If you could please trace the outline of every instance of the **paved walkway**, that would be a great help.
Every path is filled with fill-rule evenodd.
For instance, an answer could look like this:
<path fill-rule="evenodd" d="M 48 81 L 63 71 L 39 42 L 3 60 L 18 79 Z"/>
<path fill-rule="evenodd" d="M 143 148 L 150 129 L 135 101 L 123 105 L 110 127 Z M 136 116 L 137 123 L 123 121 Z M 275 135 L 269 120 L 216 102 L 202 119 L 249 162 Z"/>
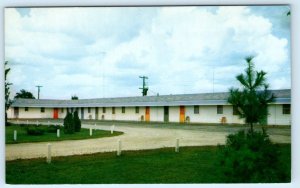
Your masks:
<path fill-rule="evenodd" d="M 151 149 L 167 147 L 175 147 L 176 138 L 180 138 L 180 146 L 198 146 L 224 144 L 225 143 L 226 135 L 231 132 L 239 130 L 241 128 L 219 128 L 215 126 L 189 126 L 182 129 L 178 126 L 174 127 L 169 126 L 164 128 L 141 126 L 120 125 L 115 127 L 115 130 L 124 132 L 124 134 L 119 136 L 103 138 L 82 140 L 56 141 L 51 142 L 52 146 L 52 156 L 63 156 L 102 152 L 116 151 L 119 138 L 122 142 L 122 150 L 132 150 Z M 47 150 L 47 142 L 43 142 L 39 143 L 8 144 L 6 144 L 6 160 L 10 160 L 32 158 L 45 157 Z M 290 143 L 290 128 L 274 128 L 268 131 L 272 140 L 273 141 L 279 143 Z M 110 130 L 111 125 L 96 125 L 98 126 L 84 124 L 83 127 L 87 128 L 92 127 L 95 129 Z"/>

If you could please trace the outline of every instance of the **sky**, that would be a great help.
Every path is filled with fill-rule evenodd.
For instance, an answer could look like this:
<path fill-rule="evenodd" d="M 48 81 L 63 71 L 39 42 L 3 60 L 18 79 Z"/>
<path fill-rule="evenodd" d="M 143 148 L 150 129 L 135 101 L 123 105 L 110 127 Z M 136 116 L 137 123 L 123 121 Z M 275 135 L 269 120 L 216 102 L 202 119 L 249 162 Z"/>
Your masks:
<path fill-rule="evenodd" d="M 22 89 L 32 92 L 37 97 L 37 85 L 42 85 L 40 99 L 70 99 L 74 94 L 81 99 L 91 98 L 141 96 L 142 79 L 138 76 L 147 76 L 148 95 L 161 95 L 218 92 L 226 92 L 232 87 L 240 87 L 235 77 L 246 69 L 245 57 L 254 55 L 255 69 L 267 71 L 267 81 L 272 89 L 287 89 L 291 88 L 290 16 L 286 16 L 290 6 L 177 6 L 173 7 L 104 7 L 26 8 L 5 8 L 5 59 L 11 69 L 7 79 L 11 84 L 11 98 Z"/>

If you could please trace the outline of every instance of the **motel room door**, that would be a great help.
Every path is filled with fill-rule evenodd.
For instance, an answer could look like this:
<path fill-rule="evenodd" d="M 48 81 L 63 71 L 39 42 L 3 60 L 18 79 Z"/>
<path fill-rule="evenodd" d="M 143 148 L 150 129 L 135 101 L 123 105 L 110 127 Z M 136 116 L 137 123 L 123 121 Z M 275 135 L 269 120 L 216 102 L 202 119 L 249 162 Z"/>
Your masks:
<path fill-rule="evenodd" d="M 148 122 L 150 121 L 150 107 L 146 107 L 145 117 L 145 121 Z"/>
<path fill-rule="evenodd" d="M 54 108 L 53 111 L 53 119 L 58 119 L 58 108 Z"/>
<path fill-rule="evenodd" d="M 180 123 L 184 123 L 185 121 L 185 107 L 184 106 L 180 106 Z"/>
<path fill-rule="evenodd" d="M 14 117 L 17 119 L 19 116 L 19 107 L 14 107 Z"/>
<path fill-rule="evenodd" d="M 97 106 L 96 108 L 95 106 L 95 120 L 98 120 L 98 111 L 99 111 Z"/>
<path fill-rule="evenodd" d="M 81 107 L 81 119 L 84 119 L 84 109 L 85 108 Z"/>
<path fill-rule="evenodd" d="M 164 122 L 169 122 L 169 107 L 168 106 L 164 106 Z"/>

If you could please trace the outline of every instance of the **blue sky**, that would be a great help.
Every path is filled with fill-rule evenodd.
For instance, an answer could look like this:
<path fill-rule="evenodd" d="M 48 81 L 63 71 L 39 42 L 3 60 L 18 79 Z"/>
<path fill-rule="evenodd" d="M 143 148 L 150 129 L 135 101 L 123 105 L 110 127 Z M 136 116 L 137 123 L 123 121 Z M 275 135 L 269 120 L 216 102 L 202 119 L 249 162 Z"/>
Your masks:
<path fill-rule="evenodd" d="M 36 85 L 42 85 L 40 98 L 49 99 L 69 99 L 72 95 L 76 95 L 80 98 L 90 98 L 136 96 L 140 96 L 142 92 L 138 89 L 142 84 L 142 80 L 138 77 L 144 75 L 148 76 L 149 95 L 160 95 L 227 91 L 232 86 L 239 86 L 234 77 L 245 69 L 245 56 L 255 55 L 254 61 L 257 70 L 263 70 L 267 72 L 267 77 L 271 89 L 285 89 L 291 87 L 290 32 L 290 17 L 285 15 L 289 11 L 289 6 L 255 6 L 245 7 L 239 6 L 209 7 L 202 6 L 198 7 L 152 7 L 52 8 L 5 8 L 5 59 L 9 61 L 11 69 L 8 80 L 13 83 L 11 87 L 12 98 L 21 88 L 31 91 L 37 97 L 37 90 Z"/>

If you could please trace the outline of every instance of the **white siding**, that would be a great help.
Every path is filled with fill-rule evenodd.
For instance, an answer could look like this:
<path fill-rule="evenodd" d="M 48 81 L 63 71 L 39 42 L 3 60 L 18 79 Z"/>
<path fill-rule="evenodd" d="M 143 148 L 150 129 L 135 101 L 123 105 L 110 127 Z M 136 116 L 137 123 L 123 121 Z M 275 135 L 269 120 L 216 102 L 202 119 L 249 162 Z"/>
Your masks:
<path fill-rule="evenodd" d="M 26 112 L 24 107 L 20 107 L 19 110 L 19 114 L 18 118 L 22 119 L 26 119 L 26 118 L 30 119 L 37 118 L 53 118 L 53 108 L 45 108 L 45 111 L 43 112 L 41 112 L 41 108 L 28 108 L 28 112 L 27 110 Z M 12 114 L 14 113 L 12 109 Z"/>
<path fill-rule="evenodd" d="M 268 124 L 271 125 L 291 125 L 291 115 L 289 114 L 283 114 L 283 105 L 277 105 L 273 104 L 268 106 L 269 115 L 268 118 Z"/>
<path fill-rule="evenodd" d="M 164 107 L 150 107 L 150 121 L 153 121 L 160 122 L 164 121 Z M 143 113 L 145 117 L 145 108 L 143 109 L 144 113 Z"/>
<path fill-rule="evenodd" d="M 171 106 L 173 107 L 169 107 L 169 122 L 179 122 L 180 118 L 179 120 L 180 115 L 179 117 L 180 113 L 180 107 L 178 106 Z"/>
<path fill-rule="evenodd" d="M 243 123 L 243 120 L 239 119 L 239 118 L 237 115 L 233 115 L 233 110 L 232 106 L 223 106 L 223 114 L 217 114 L 217 106 L 215 105 L 207 106 L 209 105 L 205 106 L 199 106 L 199 114 L 194 114 L 194 106 L 187 106 L 185 115 L 186 117 L 189 116 L 190 118 L 190 122 L 193 123 L 220 123 L 223 116 L 224 118 L 225 116 L 227 124 L 228 123 L 232 123 L 239 124 Z"/>
<path fill-rule="evenodd" d="M 125 107 L 125 113 L 122 113 L 122 107 L 116 107 L 115 110 L 115 120 L 136 121 L 141 121 L 141 115 L 144 115 L 145 117 L 144 112 L 145 114 L 144 109 L 144 107 L 140 108 L 142 107 L 139 108 L 139 113 L 136 113 L 135 111 L 135 107 Z"/>
<path fill-rule="evenodd" d="M 220 123 L 223 116 L 226 118 L 226 123 L 243 124 L 244 120 L 239 118 L 237 115 L 233 115 L 233 108 L 229 105 L 223 106 L 223 114 L 217 114 L 217 105 L 205 106 L 199 106 L 199 114 L 194 114 L 194 106 L 185 106 L 185 119 L 188 115 L 191 123 Z M 141 121 L 141 116 L 143 116 L 145 122 L 145 111 L 146 107 L 139 107 L 139 113 L 135 113 L 135 107 L 125 107 L 125 113 L 122 113 L 122 107 L 115 107 L 115 114 L 112 114 L 112 107 L 106 107 L 106 111 L 107 112 L 103 113 L 103 107 L 98 107 L 98 119 L 101 120 L 104 115 L 104 120 L 137 121 Z M 291 115 L 282 113 L 282 104 L 273 104 L 268 106 L 269 110 L 268 123 L 270 125 L 291 125 Z M 44 118 L 53 118 L 53 108 L 46 108 L 44 113 L 41 112 L 41 108 L 29 108 L 26 112 L 24 107 L 19 107 L 19 118 L 23 119 Z M 150 121 L 163 122 L 164 120 L 164 107 L 150 107 Z M 169 122 L 179 122 L 180 118 L 180 106 L 170 106 L 169 109 Z M 95 108 L 92 106 L 89 114 L 86 106 L 84 109 L 84 119 L 95 119 Z M 61 108 L 58 108 L 58 118 L 63 119 L 66 115 L 68 109 L 64 108 L 64 112 L 61 112 Z M 14 108 L 10 108 L 7 112 L 8 118 L 14 118 Z M 78 108 L 78 114 L 81 119 L 81 108 Z"/>

